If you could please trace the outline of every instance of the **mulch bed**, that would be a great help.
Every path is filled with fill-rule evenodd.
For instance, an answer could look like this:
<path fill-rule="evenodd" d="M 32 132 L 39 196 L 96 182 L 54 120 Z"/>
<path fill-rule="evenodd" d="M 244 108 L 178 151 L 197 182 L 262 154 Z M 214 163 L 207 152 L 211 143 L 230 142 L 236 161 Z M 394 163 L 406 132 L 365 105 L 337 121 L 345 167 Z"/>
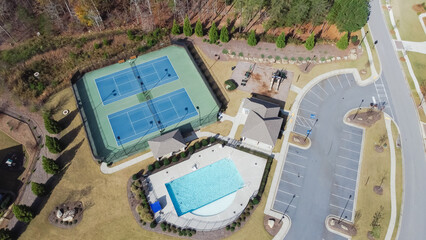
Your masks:
<path fill-rule="evenodd" d="M 79 224 L 82 221 L 84 209 L 83 211 L 83 205 L 81 201 L 77 201 L 75 202 L 69 202 L 59 205 L 53 210 L 51 212 L 48 217 L 49 222 L 53 225 L 60 228 L 66 228 L 64 229 L 72 228 Z M 56 217 L 56 214 L 58 209 L 62 209 L 65 211 L 72 209 L 75 209 L 75 215 L 73 219 L 72 224 L 67 224 L 61 223 L 61 220 Z M 74 221 L 77 220 L 77 222 Z"/>
<path fill-rule="evenodd" d="M 264 215 L 264 222 L 263 220 L 265 230 L 272 236 L 274 236 L 278 233 L 281 228 L 283 224 L 282 220 L 280 223 L 280 219 L 278 219 L 268 215 Z M 273 228 L 270 228 L 267 221 L 271 219 L 275 221 L 274 224 Z"/>
<path fill-rule="evenodd" d="M 366 111 L 368 112 L 362 112 L 351 114 L 347 117 L 347 121 L 360 126 L 367 128 L 371 126 L 375 123 L 381 119 L 382 113 L 381 111 L 377 111 L 372 109 L 370 109 Z M 355 115 L 355 119 L 354 117 Z"/>
<path fill-rule="evenodd" d="M 353 224 L 344 220 L 341 220 L 339 224 L 338 221 L 340 219 L 333 218 L 329 218 L 328 222 L 327 223 L 330 228 L 336 231 L 349 236 L 354 236 L 357 234 L 357 230 Z"/>

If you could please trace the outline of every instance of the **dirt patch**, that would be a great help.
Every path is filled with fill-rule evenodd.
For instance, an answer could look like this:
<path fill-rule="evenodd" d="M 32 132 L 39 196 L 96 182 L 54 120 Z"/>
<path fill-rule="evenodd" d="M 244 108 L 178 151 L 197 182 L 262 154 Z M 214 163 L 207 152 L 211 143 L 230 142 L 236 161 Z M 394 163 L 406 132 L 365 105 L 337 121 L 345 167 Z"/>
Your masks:
<path fill-rule="evenodd" d="M 278 233 L 281 228 L 283 224 L 283 222 L 278 219 L 268 215 L 264 215 L 264 222 L 263 220 L 265 230 L 272 236 L 274 236 Z M 274 224 L 272 228 L 269 227 L 268 222 L 269 220 L 273 220 L 274 222 Z"/>
<path fill-rule="evenodd" d="M 370 108 L 365 112 L 360 112 L 352 114 L 349 115 L 346 120 L 349 122 L 366 128 L 371 126 L 376 122 L 381 119 L 382 112 L 381 111 L 377 111 Z"/>
<path fill-rule="evenodd" d="M 292 144 L 302 147 L 306 147 L 309 146 L 310 142 L 310 139 L 305 136 L 299 134 L 291 131 L 289 139 Z M 305 140 L 306 137 L 306 142 Z"/>
<path fill-rule="evenodd" d="M 374 148 L 375 146 L 375 151 L 379 153 L 381 153 L 385 150 L 384 149 L 383 147 L 379 145 L 375 145 Z"/>
<path fill-rule="evenodd" d="M 412 8 L 418 15 L 423 13 L 426 12 L 426 7 L 425 3 L 420 3 L 422 4 L 416 4 L 412 6 Z"/>
<path fill-rule="evenodd" d="M 56 207 L 49 215 L 48 219 L 51 224 L 57 227 L 62 228 L 70 228 L 74 227 L 81 222 L 81 221 L 83 217 L 83 205 L 81 201 L 78 201 L 74 202 L 70 202 L 64 203 Z M 64 217 L 69 214 L 70 212 L 72 216 L 69 221 L 64 221 Z M 63 215 L 59 219 L 57 216 L 57 212 L 60 211 Z"/>
<path fill-rule="evenodd" d="M 381 186 L 377 186 L 377 185 L 373 187 L 373 191 L 377 194 L 379 195 L 383 195 L 383 188 Z"/>
<path fill-rule="evenodd" d="M 331 217 L 330 219 L 329 217 L 327 223 L 330 228 L 336 231 L 344 234 L 348 236 L 354 236 L 357 234 L 357 230 L 354 224 L 343 219 L 339 219 Z"/>
<path fill-rule="evenodd" d="M 403 62 L 405 62 L 406 61 L 404 57 L 400 57 L 400 61 Z"/>

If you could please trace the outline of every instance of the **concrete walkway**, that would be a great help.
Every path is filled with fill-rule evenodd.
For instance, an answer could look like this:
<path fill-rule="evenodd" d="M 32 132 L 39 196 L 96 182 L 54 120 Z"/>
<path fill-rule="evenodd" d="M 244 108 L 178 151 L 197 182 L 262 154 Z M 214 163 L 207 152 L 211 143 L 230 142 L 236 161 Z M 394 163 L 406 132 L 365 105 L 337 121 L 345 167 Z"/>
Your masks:
<path fill-rule="evenodd" d="M 236 117 L 231 117 L 227 115 L 226 114 L 226 119 L 224 115 L 224 120 L 225 120 L 229 120 L 233 122 L 233 124 L 230 132 L 228 136 L 230 138 L 235 138 L 235 135 L 238 129 L 238 126 L 245 123 L 246 119 L 247 119 L 247 115 L 242 112 L 242 107 L 244 102 L 241 102 L 240 106 L 238 110 Z"/>
<path fill-rule="evenodd" d="M 107 163 L 103 162 L 101 165 L 100 169 L 102 173 L 107 174 L 111 174 L 119 171 L 123 169 L 131 166 L 149 158 L 153 157 L 153 155 L 151 151 L 149 152 L 144 154 L 133 159 L 118 165 L 113 167 L 109 167 L 108 168 Z"/>
<path fill-rule="evenodd" d="M 405 41 L 401 41 L 402 45 L 402 48 L 398 48 L 398 41 L 395 41 L 396 46 L 397 44 L 397 49 L 403 51 L 417 52 L 418 53 L 426 54 L 426 41 L 424 42 L 417 42 Z"/>
<path fill-rule="evenodd" d="M 388 138 L 391 156 L 391 171 L 390 175 L 391 179 L 390 179 L 391 201 L 391 213 L 389 225 L 386 233 L 385 240 L 390 240 L 392 237 L 394 231 L 396 220 L 397 215 L 396 196 L 395 182 L 396 168 L 396 161 L 395 146 L 392 134 L 392 130 L 391 126 L 392 120 L 385 112 L 385 120 Z"/>

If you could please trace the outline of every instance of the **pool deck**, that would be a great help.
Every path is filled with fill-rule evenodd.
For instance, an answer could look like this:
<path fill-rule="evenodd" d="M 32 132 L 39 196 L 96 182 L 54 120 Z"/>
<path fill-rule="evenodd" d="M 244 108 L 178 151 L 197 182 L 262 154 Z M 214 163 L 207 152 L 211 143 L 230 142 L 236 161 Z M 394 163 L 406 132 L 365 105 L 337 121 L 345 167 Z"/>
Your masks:
<path fill-rule="evenodd" d="M 158 199 L 163 207 L 162 211 L 156 213 L 155 218 L 159 221 L 166 221 L 180 227 L 187 228 L 192 228 L 201 231 L 208 231 L 218 229 L 223 227 L 235 220 L 245 208 L 252 196 L 256 196 L 261 181 L 266 163 L 266 159 L 226 146 L 222 148 L 222 144 L 217 144 L 213 146 L 196 153 L 189 159 L 174 166 L 161 171 L 148 177 L 150 184 L 150 202 L 154 201 Z M 164 184 L 187 174 L 193 172 L 193 167 L 196 163 L 199 169 L 205 167 L 224 158 L 232 159 L 244 182 L 244 187 L 236 191 L 234 200 L 230 206 L 218 214 L 211 216 L 198 216 L 191 213 L 187 213 L 178 217 L 170 197 Z"/>

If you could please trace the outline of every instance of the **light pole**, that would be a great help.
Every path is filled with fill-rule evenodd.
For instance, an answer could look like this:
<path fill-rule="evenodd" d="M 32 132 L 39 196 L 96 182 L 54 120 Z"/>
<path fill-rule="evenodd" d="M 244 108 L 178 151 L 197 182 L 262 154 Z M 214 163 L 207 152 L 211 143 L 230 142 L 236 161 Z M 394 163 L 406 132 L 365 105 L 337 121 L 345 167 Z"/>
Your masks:
<path fill-rule="evenodd" d="M 294 193 L 290 202 L 289 202 L 287 207 L 283 214 L 282 218 L 281 218 L 279 222 L 280 224 L 285 217 L 286 212 L 287 212 L 289 207 L 296 196 Z"/>
<path fill-rule="evenodd" d="M 374 44 L 373 48 L 375 48 L 376 44 L 377 46 L 378 40 L 376 40 L 375 42 L 374 40 Z"/>
<path fill-rule="evenodd" d="M 201 129 L 201 120 L 200 107 L 198 106 L 196 106 L 197 112 L 198 110 L 199 120 L 199 126 Z"/>
<path fill-rule="evenodd" d="M 304 140 L 305 143 L 307 138 L 308 138 L 312 131 L 314 127 L 318 121 L 318 118 L 317 118 L 314 123 L 310 130 L 307 131 L 307 134 Z"/>
<path fill-rule="evenodd" d="M 353 195 L 349 195 L 349 197 L 341 214 L 339 218 L 338 224 L 340 224 L 340 223 L 342 219 L 342 217 L 347 206 L 349 201 L 350 201 L 350 200 L 352 196 Z"/>
<path fill-rule="evenodd" d="M 304 71 L 306 72 L 312 61 L 308 63 Z M 316 55 L 314 55 L 312 60 L 315 59 Z"/>
<path fill-rule="evenodd" d="M 126 156 L 127 154 L 125 150 L 123 145 L 122 144 L 120 136 L 117 136 L 117 138 L 121 146 L 123 151 L 125 154 Z"/>
<path fill-rule="evenodd" d="M 420 107 L 421 106 L 424 99 L 424 95 L 422 93 L 422 98 L 420 102 L 418 107 Z"/>
<path fill-rule="evenodd" d="M 361 41 L 359 45 L 360 46 L 361 46 L 365 38 L 369 32 L 370 31 L 366 31 L 366 32 Z"/>
<path fill-rule="evenodd" d="M 362 99 L 360 104 L 355 115 L 354 115 L 353 119 L 355 119 L 358 113 L 361 108 L 361 106 L 364 101 L 364 99 Z"/>

